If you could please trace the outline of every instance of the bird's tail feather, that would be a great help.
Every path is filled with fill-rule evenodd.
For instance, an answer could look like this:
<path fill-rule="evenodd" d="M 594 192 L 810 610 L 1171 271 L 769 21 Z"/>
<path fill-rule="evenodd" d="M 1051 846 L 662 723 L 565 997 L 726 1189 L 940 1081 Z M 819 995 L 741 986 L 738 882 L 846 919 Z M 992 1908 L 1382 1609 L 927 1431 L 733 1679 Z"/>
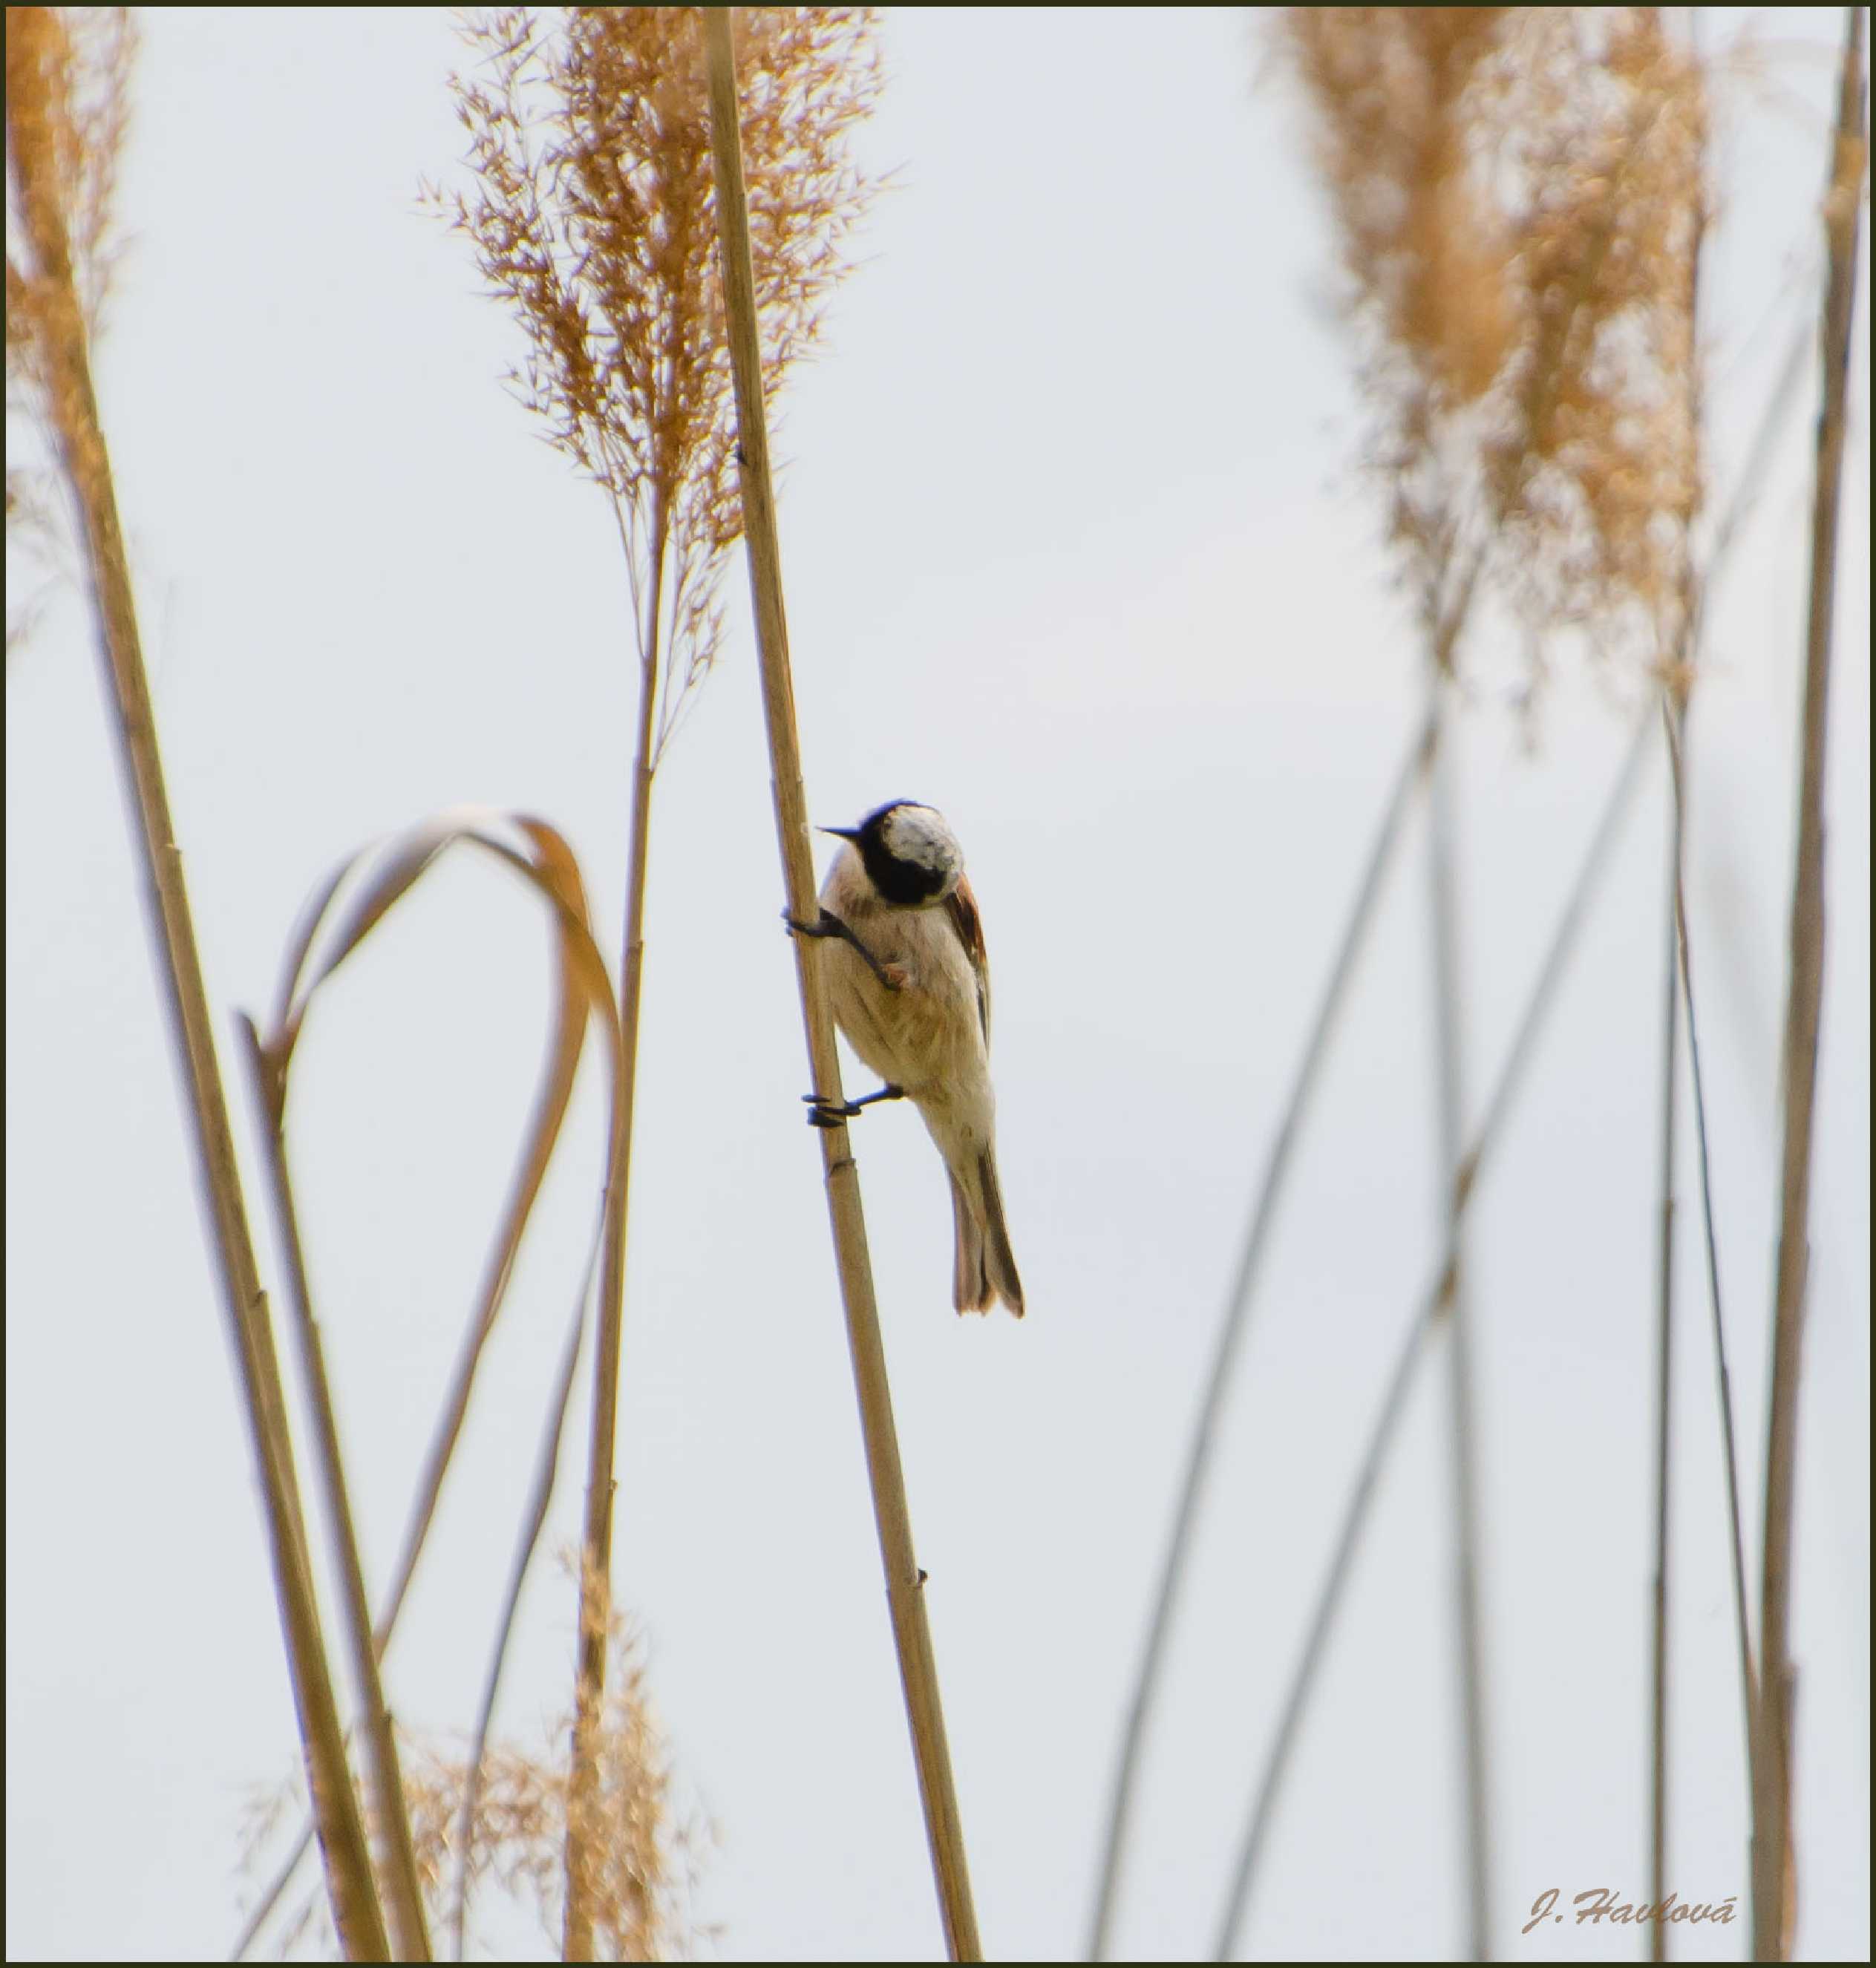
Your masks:
<path fill-rule="evenodd" d="M 955 1251 L 953 1295 L 955 1308 L 959 1313 L 988 1311 L 992 1302 L 991 1290 L 985 1270 L 984 1239 L 975 1212 L 954 1174 L 950 1183 L 954 1212 Z"/>
<path fill-rule="evenodd" d="M 977 1153 L 967 1172 L 968 1188 L 955 1172 L 951 1176 L 955 1234 L 954 1303 L 958 1312 L 986 1312 L 1000 1299 L 1018 1319 L 1024 1316 L 1024 1295 L 1008 1237 L 993 1154 L 985 1149 Z"/>

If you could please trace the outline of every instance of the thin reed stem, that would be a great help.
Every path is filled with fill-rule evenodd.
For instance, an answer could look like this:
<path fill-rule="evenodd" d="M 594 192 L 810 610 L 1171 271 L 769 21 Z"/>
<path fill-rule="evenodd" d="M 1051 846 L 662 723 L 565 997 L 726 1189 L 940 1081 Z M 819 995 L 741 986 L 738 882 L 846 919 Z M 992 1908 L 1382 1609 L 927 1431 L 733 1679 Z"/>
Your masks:
<path fill-rule="evenodd" d="M 1450 1277 L 1451 1264 L 1442 1266 L 1438 1280 L 1415 1314 L 1395 1361 L 1344 1517 L 1324 1583 L 1315 1602 L 1297 1670 L 1289 1688 L 1237 1860 L 1231 1885 L 1216 1934 L 1212 1959 L 1222 1962 L 1234 1958 L 1254 1876 L 1313 1688 L 1317 1666 L 1325 1654 L 1375 1488 L 1400 1419 L 1431 1329 L 1443 1307 Z"/>
<path fill-rule="evenodd" d="M 923 1596 L 925 1576 L 916 1562 L 865 1235 L 857 1170 L 846 1126 L 819 1130 L 831 1222 L 886 1588 L 947 1949 L 954 1961 L 982 1959 Z M 711 8 L 703 13 L 722 268 L 735 387 L 739 477 L 781 853 L 789 913 L 805 919 L 815 908 L 815 885 L 794 715 L 740 136 L 734 34 L 729 10 Z M 814 1092 L 836 1110 L 843 1102 L 834 1031 L 817 940 L 793 938 Z"/>
<path fill-rule="evenodd" d="M 1344 1516 L 1329 1566 L 1318 1593 L 1249 1816 L 1215 1937 L 1214 1959 L 1232 1958 L 1295 1746 L 1352 1567 L 1374 1488 L 1405 1407 L 1428 1329 L 1438 1319 L 1447 1300 L 1458 1251 L 1457 1236 L 1486 1159 L 1502 1130 L 1599 881 L 1610 856 L 1639 778 L 1650 720 L 1647 712 L 1640 718 L 1538 970 L 1538 976 L 1470 1148 L 1460 1161 L 1451 1214 L 1437 1269 L 1422 1295 L 1388 1383 Z"/>
<path fill-rule="evenodd" d="M 1808 1227 L 1825 933 L 1823 798 L 1840 497 L 1865 147 L 1863 9 L 1847 8 L 1847 24 L 1824 211 L 1829 264 L 1820 329 L 1823 390 L 1817 426 L 1797 856 L 1790 914 L 1789 985 L 1784 1046 L 1784 1113 L 1761 1559 L 1758 1753 L 1755 1772 L 1753 1935 L 1756 1960 L 1787 1959 L 1794 1923 L 1795 1847 L 1791 1829 L 1791 1756 L 1796 1698 L 1789 1631 L 1803 1324 L 1809 1259 Z"/>
<path fill-rule="evenodd" d="M 1666 912 L 1667 957 L 1663 1013 L 1661 1092 L 1661 1120 L 1657 1265 L 1654 1564 L 1651 1586 L 1650 1795 L 1651 1902 L 1659 1906 L 1667 1892 L 1671 1500 L 1675 1191 L 1678 1109 L 1678 1024 L 1677 902 L 1683 856 L 1681 802 L 1671 795 L 1669 870 Z M 1651 1960 L 1667 1960 L 1666 1921 L 1656 1920 L 1651 1926 Z M 1674 716 L 1684 718 L 1684 698 L 1675 696 Z"/>
<path fill-rule="evenodd" d="M 1732 1413 L 1732 1377 L 1726 1358 L 1726 1326 L 1720 1309 L 1720 1256 L 1713 1208 L 1713 1156 L 1706 1142 L 1706 1079 L 1701 1056 L 1701 1030 L 1693 999 L 1693 953 L 1689 947 L 1685 860 L 1677 854 L 1669 892 L 1669 931 L 1674 964 L 1668 977 L 1687 1010 L 1687 1059 L 1693 1073 L 1693 1107 L 1701 1186 L 1701 1218 L 1706 1258 L 1706 1299 L 1713 1332 L 1713 1361 L 1726 1470 L 1726 1545 L 1732 1565 L 1732 1622 L 1740 1670 L 1740 1708 L 1748 1797 L 1758 1797 L 1754 1733 L 1758 1727 L 1758 1681 L 1752 1662 L 1752 1621 L 1746 1607 L 1746 1540 L 1739 1473 L 1739 1434 Z M 1714 595 L 1766 481 L 1768 466 L 1801 375 L 1810 333 L 1800 329 L 1772 389 L 1707 555 L 1705 571 L 1693 586 L 1687 636 L 1691 653 L 1680 674 L 1684 681 L 1699 675 L 1709 599 Z M 1679 698 L 1664 700 L 1664 724 L 1675 807 L 1673 834 L 1685 841 L 1685 706 L 1675 717 Z"/>
<path fill-rule="evenodd" d="M 396 1960 L 428 1961 L 431 1955 L 394 1733 L 385 1701 L 324 1348 L 312 1303 L 285 1141 L 283 1091 L 251 1018 L 238 1015 L 277 1218 L 287 1259 L 289 1290 L 302 1370 L 314 1423 L 315 1460 L 332 1536 L 340 1586 L 342 1623 L 362 1717 L 366 1779 L 383 1855 L 380 1877 Z"/>
<path fill-rule="evenodd" d="M 7 30 L 8 160 L 34 263 L 30 270 L 31 325 L 47 420 L 76 510 L 119 767 L 136 821 L 133 830 L 173 1048 L 181 1073 L 194 1162 L 257 1474 L 296 1713 L 338 1933 L 348 1958 L 383 1960 L 389 1953 L 357 1801 L 351 1785 L 321 1630 L 277 1355 L 244 1205 L 199 954 L 167 796 L 108 455 L 96 403 L 62 189 L 45 132 L 58 107 L 45 101 L 48 66 L 41 58 L 56 9 L 10 8 Z"/>
<path fill-rule="evenodd" d="M 1429 712 L 1434 732 L 1429 793 L 1428 876 L 1438 1107 L 1437 1144 L 1443 1193 L 1442 1213 L 1454 1254 L 1444 1312 L 1447 1330 L 1454 1538 L 1454 1587 L 1462 1743 L 1463 1838 L 1466 1871 L 1468 1952 L 1476 1962 L 1489 1960 L 1490 1872 L 1483 1628 L 1479 1598 L 1480 1544 L 1475 1400 L 1470 1364 L 1470 1317 L 1465 1282 L 1458 1186 L 1464 1122 L 1458 905 L 1457 891 L 1451 688 L 1446 669 L 1436 659 L 1428 662 Z"/>
<path fill-rule="evenodd" d="M 1671 1669 L 1672 1483 L 1675 1203 L 1680 1090 L 1678 1048 L 1678 903 L 1682 889 L 1685 829 L 1684 788 L 1677 771 L 1671 785 L 1663 1033 L 1656 1351 L 1655 1560 L 1651 1601 L 1650 1901 L 1658 1908 L 1667 1898 Z M 1678 736 L 1685 733 L 1687 702 L 1699 653 L 1703 595 L 1694 560 L 1693 523 L 1700 479 L 1696 472 L 1679 515 L 1679 563 L 1674 647 L 1661 652 L 1672 659 L 1666 704 Z M 1704 388 L 1700 339 L 1700 276 L 1708 224 L 1705 122 L 1703 118 L 1682 306 L 1687 339 L 1680 380 L 1690 454 L 1701 457 Z M 1669 1921 L 1659 1918 L 1650 1924 L 1651 1960 L 1662 1963 L 1668 1959 Z M 1713 565 L 1719 565 L 1729 542 L 1724 535 L 1715 544 Z M 1690 15 L 1689 39 L 1698 50 L 1698 14 Z"/>
<path fill-rule="evenodd" d="M 1430 710 L 1410 741 L 1377 825 L 1274 1140 L 1227 1304 L 1190 1442 L 1182 1485 L 1125 1722 L 1108 1816 L 1101 1872 L 1088 1945 L 1088 1958 L 1099 1962 L 1108 1954 L 1133 1817 L 1140 1760 L 1158 1696 L 1173 1617 L 1187 1572 L 1189 1549 L 1210 1475 L 1216 1435 L 1279 1199 L 1284 1193 L 1295 1143 L 1328 1053 L 1329 1042 L 1355 972 L 1415 788 L 1422 781 L 1430 759 L 1434 726 Z"/>
<path fill-rule="evenodd" d="M 1735 1428 L 1722 1310 L 1703 1063 L 1686 909 L 1684 869 L 1677 869 L 1674 895 L 1680 986 L 1685 1012 L 1694 1102 L 1705 1249 L 1726 1477 L 1736 1637 L 1741 1670 L 1745 1743 L 1751 1790 L 1756 1796 L 1758 1693 L 1746 1598 L 1742 1524 Z M 1664 701 L 1663 711 L 1678 824 L 1685 833 L 1684 770 L 1677 722 Z"/>
<path fill-rule="evenodd" d="M 645 944 L 644 925 L 660 663 L 659 629 L 665 556 L 663 500 L 654 492 L 650 536 L 651 577 L 642 647 L 620 986 L 622 1122 L 617 1183 L 609 1199 L 603 1244 L 583 1551 L 575 1716 L 568 1814 L 562 1958 L 570 1962 L 590 1960 L 594 1944 L 590 1866 L 584 1847 L 597 1827 L 589 1804 L 596 1782 L 594 1737 L 603 1712 L 606 1650 L 612 1614 L 610 1565 L 614 1495 L 614 1463 L 627 1245 L 630 1170 Z M 631 562 L 623 516 L 620 532 Z"/>

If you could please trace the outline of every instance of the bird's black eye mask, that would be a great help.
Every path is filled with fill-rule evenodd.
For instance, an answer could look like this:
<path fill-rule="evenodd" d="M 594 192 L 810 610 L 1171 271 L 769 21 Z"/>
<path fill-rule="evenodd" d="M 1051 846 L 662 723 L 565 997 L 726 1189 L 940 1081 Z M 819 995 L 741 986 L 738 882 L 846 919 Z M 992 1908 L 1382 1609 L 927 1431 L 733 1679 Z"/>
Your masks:
<path fill-rule="evenodd" d="M 898 858 L 888 852 L 877 833 L 861 834 L 855 841 L 870 879 L 882 898 L 892 905 L 904 908 L 923 907 L 936 901 L 943 890 L 947 878 L 945 872 Z"/>

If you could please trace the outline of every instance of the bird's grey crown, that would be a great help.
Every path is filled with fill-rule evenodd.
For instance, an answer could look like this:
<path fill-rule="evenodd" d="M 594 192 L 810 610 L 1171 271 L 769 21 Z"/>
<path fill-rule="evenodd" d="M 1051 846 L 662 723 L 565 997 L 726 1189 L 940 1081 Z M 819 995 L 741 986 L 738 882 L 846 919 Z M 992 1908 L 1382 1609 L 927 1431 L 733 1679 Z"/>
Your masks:
<path fill-rule="evenodd" d="M 901 803 L 882 817 L 880 831 L 881 844 L 893 858 L 943 878 L 947 889 L 963 872 L 962 850 L 943 816 L 933 808 L 912 803 Z"/>

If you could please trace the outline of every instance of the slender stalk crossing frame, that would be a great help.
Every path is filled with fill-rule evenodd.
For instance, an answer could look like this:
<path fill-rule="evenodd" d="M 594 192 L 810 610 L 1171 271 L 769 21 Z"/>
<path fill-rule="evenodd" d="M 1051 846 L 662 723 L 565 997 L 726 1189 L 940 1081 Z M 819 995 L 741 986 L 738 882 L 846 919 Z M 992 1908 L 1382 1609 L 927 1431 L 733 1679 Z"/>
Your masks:
<path fill-rule="evenodd" d="M 1795 1692 L 1789 1636 L 1797 1426 L 1817 1060 L 1823 998 L 1825 921 L 1823 798 L 1840 496 L 1863 177 L 1866 167 L 1863 9 L 1849 8 L 1824 209 L 1829 266 L 1820 333 L 1823 391 L 1817 425 L 1797 859 L 1790 914 L 1789 986 L 1783 1057 L 1785 1099 L 1763 1534 L 1758 1740 L 1754 1779 L 1753 1937 L 1755 1960 L 1787 1959 L 1792 1940 L 1795 1857 L 1790 1821 L 1791 1750 Z"/>
<path fill-rule="evenodd" d="M 1703 595 L 1694 562 L 1692 504 L 1682 513 L 1680 538 L 1679 604 L 1674 666 L 1664 707 L 1677 735 L 1672 750 L 1664 1000 L 1663 1008 L 1661 1158 L 1657 1274 L 1654 1569 L 1651 1596 L 1650 1899 L 1660 1906 L 1667 1895 L 1671 1591 L 1671 1532 L 1675 1202 L 1679 1112 L 1678 937 L 1685 831 L 1684 786 L 1677 768 L 1691 681 L 1698 653 Z M 1689 343 L 1684 377 L 1686 421 L 1697 443 L 1703 426 L 1703 387 L 1699 339 L 1701 264 L 1709 225 L 1704 141 L 1687 265 L 1686 312 Z M 1657 1919 L 1650 1929 L 1650 1959 L 1658 1964 L 1668 1958 L 1668 1921 Z M 1693 15 L 1688 29 L 1697 49 L 1698 17 Z M 1726 549 L 1723 535 L 1715 547 L 1715 565 Z"/>
<path fill-rule="evenodd" d="M 1470 1314 L 1464 1274 L 1460 1185 L 1464 1096 L 1461 1052 L 1460 940 L 1457 882 L 1451 686 L 1445 667 L 1430 655 L 1428 685 L 1434 739 L 1429 791 L 1428 875 L 1434 1018 L 1438 1089 L 1437 1147 L 1445 1196 L 1443 1212 L 1453 1255 L 1444 1302 L 1454 1528 L 1454 1620 L 1458 1641 L 1458 1695 L 1461 1719 L 1463 1826 L 1469 1954 L 1474 1961 L 1489 1960 L 1490 1870 L 1483 1627 L 1479 1594 L 1479 1523 L 1476 1416 L 1470 1352 Z"/>
<path fill-rule="evenodd" d="M 595 1774 L 593 1743 L 603 1711 L 606 1648 L 611 1621 L 610 1563 L 614 1497 L 614 1468 L 629 1215 L 631 1152 L 645 942 L 644 931 L 659 668 L 658 630 L 665 545 L 662 505 L 655 501 L 647 626 L 642 655 L 619 1001 L 622 1128 L 616 1185 L 609 1194 L 601 1251 L 587 1479 L 580 1582 L 580 1627 L 575 1720 L 566 1840 L 563 1959 L 578 1962 L 591 1958 L 594 1942 L 585 1840 L 590 1833 Z"/>
<path fill-rule="evenodd" d="M 1460 1161 L 1444 1250 L 1397 1355 L 1315 1607 L 1245 1829 L 1215 1940 L 1214 1959 L 1231 1960 L 1235 1951 L 1257 1869 L 1315 1680 L 1352 1567 L 1376 1481 L 1405 1406 L 1428 1331 L 1444 1307 L 1457 1254 L 1457 1231 L 1474 1194 L 1483 1161 L 1502 1133 L 1601 874 L 1615 844 L 1640 776 L 1651 718 L 1646 712 L 1638 720 L 1625 760 L 1606 801 L 1539 969 L 1538 978 L 1470 1147 Z"/>
<path fill-rule="evenodd" d="M 1179 1499 L 1162 1564 L 1151 1617 L 1127 1716 L 1110 1802 L 1101 1872 L 1087 1948 L 1091 1960 L 1105 1960 L 1110 1947 L 1130 1827 L 1141 1753 L 1156 1701 L 1172 1623 L 1211 1465 L 1215 1440 L 1279 1202 L 1285 1189 L 1294 1144 L 1328 1051 L 1330 1041 L 1356 969 L 1414 791 L 1423 778 L 1431 759 L 1435 724 L 1429 712 L 1416 731 L 1398 770 L 1373 838 L 1271 1151 L 1218 1337 L 1188 1454 Z"/>
<path fill-rule="evenodd" d="M 307 1774 L 337 1931 L 348 1959 L 388 1960 L 390 1952 L 361 1813 L 348 1772 L 332 1681 L 322 1634 L 277 1353 L 244 1204 L 200 959 L 167 793 L 109 458 L 99 418 L 59 187 L 24 170 L 18 186 L 22 218 L 37 262 L 34 332 L 49 422 L 76 511 L 120 769 L 136 819 L 133 827 L 170 1035 L 182 1075 L 195 1167 L 261 1492 L 274 1581 Z M 36 32 L 34 9 L 8 11 L 8 119 L 14 118 L 14 60 L 31 60 L 16 40 Z"/>
<path fill-rule="evenodd" d="M 1678 1126 L 1678 1073 L 1679 989 L 1677 915 L 1683 853 L 1681 801 L 1671 796 L 1667 924 L 1667 963 L 1662 1016 L 1661 1125 L 1657 1267 L 1654 1566 L 1651 1583 L 1650 1797 L 1651 1902 L 1660 1905 L 1667 1890 L 1670 1580 L 1675 1189 Z M 1656 1920 L 1651 1927 L 1650 1960 L 1658 1963 L 1667 1960 L 1667 1921 Z M 1670 715 L 1684 719 L 1684 698 L 1677 693 Z"/>
<path fill-rule="evenodd" d="M 915 1559 L 864 1225 L 858 1173 L 845 1125 L 815 1130 L 821 1143 L 832 1228 L 889 1607 L 948 1952 L 953 1961 L 982 1959 L 923 1591 L 925 1578 Z M 741 490 L 781 854 L 790 914 L 804 920 L 813 914 L 816 892 L 795 720 L 760 360 L 760 348 L 741 148 L 733 31 L 729 10 L 710 7 L 703 15 L 723 280 L 737 410 Z M 793 938 L 814 1092 L 837 1110 L 843 1101 L 834 1031 L 817 940 Z"/>
<path fill-rule="evenodd" d="M 1686 909 L 1684 869 L 1677 869 L 1673 895 L 1680 986 L 1685 1013 L 1692 1083 L 1709 1303 L 1714 1341 L 1719 1414 L 1725 1455 L 1737 1644 L 1741 1669 L 1744 1732 L 1748 1772 L 1756 1771 L 1758 1696 L 1745 1593 L 1742 1523 L 1732 1406 L 1723 1318 L 1702 1054 Z M 1677 720 L 1664 702 L 1663 720 L 1674 785 L 1673 795 L 1684 833 L 1684 790 Z M 1755 1776 L 1748 1785 L 1756 1796 Z"/>

